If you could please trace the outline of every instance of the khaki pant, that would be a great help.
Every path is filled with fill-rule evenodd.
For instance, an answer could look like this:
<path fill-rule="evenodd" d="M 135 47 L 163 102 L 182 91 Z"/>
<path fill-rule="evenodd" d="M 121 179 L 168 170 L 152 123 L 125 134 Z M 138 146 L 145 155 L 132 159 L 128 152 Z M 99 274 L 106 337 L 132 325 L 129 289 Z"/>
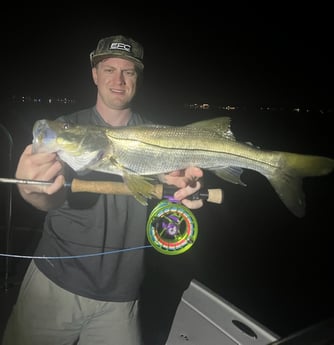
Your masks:
<path fill-rule="evenodd" d="M 28 268 L 20 289 L 17 302 L 8 321 L 3 340 L 2 345 L 90 345 L 94 344 L 105 345 L 141 345 L 138 315 L 138 302 L 106 302 L 85 298 L 71 293 L 61 288 L 48 279 L 45 275 L 41 273 L 32 261 Z"/>

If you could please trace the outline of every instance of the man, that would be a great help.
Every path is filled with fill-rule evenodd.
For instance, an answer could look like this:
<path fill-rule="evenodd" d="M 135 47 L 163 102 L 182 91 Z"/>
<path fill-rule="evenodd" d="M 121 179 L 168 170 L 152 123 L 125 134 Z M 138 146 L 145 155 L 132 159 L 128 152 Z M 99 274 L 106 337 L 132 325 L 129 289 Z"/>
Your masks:
<path fill-rule="evenodd" d="M 16 178 L 43 180 L 54 180 L 51 186 L 18 185 L 20 194 L 29 203 L 39 209 L 47 212 L 42 237 L 34 254 L 45 259 L 33 259 L 29 266 L 21 286 L 18 298 L 8 322 L 2 345 L 70 345 L 74 344 L 85 345 L 100 344 L 137 345 L 142 343 L 138 317 L 138 304 L 139 292 L 143 277 L 143 260 L 144 250 L 121 251 L 122 248 L 137 248 L 144 245 L 146 240 L 146 231 L 147 209 L 131 196 L 115 195 L 103 195 L 72 193 L 64 187 L 64 182 L 76 176 L 70 168 L 58 160 L 56 153 L 32 153 L 32 145 L 28 145 L 20 157 L 16 172 Z M 97 87 L 97 98 L 95 106 L 61 117 L 61 120 L 82 124 L 93 124 L 107 126 L 134 126 L 148 121 L 131 109 L 131 103 L 136 94 L 138 84 L 143 72 L 143 47 L 131 38 L 118 35 L 101 39 L 98 43 L 96 50 L 90 54 L 93 80 Z M 199 189 L 201 184 L 197 181 L 195 188 L 187 184 L 202 177 L 203 171 L 195 167 L 191 167 L 183 171 L 178 171 L 160 177 L 162 182 L 175 185 L 179 188 L 174 197 L 190 208 L 200 208 L 204 203 L 200 200 L 190 201 L 185 198 Z M 91 174 L 80 176 L 81 179 L 111 178 L 111 176 Z M 116 251 L 106 256 L 102 253 Z M 76 256 L 70 259 L 63 257 Z M 56 261 L 50 258 L 57 257 Z"/>

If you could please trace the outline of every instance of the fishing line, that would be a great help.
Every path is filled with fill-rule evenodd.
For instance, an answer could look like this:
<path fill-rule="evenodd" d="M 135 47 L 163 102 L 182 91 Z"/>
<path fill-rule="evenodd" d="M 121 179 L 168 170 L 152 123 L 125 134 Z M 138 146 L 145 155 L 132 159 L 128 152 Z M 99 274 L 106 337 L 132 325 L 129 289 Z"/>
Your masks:
<path fill-rule="evenodd" d="M 142 249 L 150 248 L 153 246 L 149 245 L 143 245 L 145 246 L 141 246 L 128 248 L 117 250 L 110 251 L 106 252 L 102 252 L 89 254 L 76 255 L 72 256 L 27 256 L 23 255 L 7 254 L 0 253 L 0 257 L 10 257 L 14 258 L 31 259 L 45 259 L 49 260 L 58 259 L 69 259 L 80 258 L 98 256 L 113 254 L 123 252 Z"/>
<path fill-rule="evenodd" d="M 157 204 L 150 214 L 147 224 L 146 231 L 147 237 L 150 244 L 136 247 L 124 248 L 122 249 L 96 253 L 68 256 L 37 256 L 9 254 L 5 253 L 0 253 L 0 257 L 27 259 L 34 259 L 57 260 L 81 258 L 107 255 L 129 251 L 152 248 L 163 254 L 170 255 L 177 255 L 183 253 L 192 247 L 197 238 L 198 230 L 198 224 L 195 216 L 188 208 L 180 204 L 166 200 L 163 200 Z"/>
<path fill-rule="evenodd" d="M 57 260 L 81 258 L 107 255 L 129 251 L 152 248 L 163 254 L 170 255 L 177 255 L 183 253 L 192 247 L 197 238 L 198 230 L 198 224 L 195 216 L 187 207 L 167 200 L 163 200 L 157 204 L 150 214 L 147 224 L 146 231 L 147 237 L 150 244 L 136 247 L 124 248 L 122 249 L 96 253 L 68 256 L 37 256 L 9 254 L 5 253 L 0 253 L 0 257 L 27 259 L 36 259 Z"/>

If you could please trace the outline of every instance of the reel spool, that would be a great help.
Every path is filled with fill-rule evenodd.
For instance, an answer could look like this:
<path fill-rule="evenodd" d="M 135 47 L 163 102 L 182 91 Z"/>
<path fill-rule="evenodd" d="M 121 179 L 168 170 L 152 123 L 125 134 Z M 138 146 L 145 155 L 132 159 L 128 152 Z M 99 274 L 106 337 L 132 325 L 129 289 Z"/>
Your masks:
<path fill-rule="evenodd" d="M 186 207 L 180 204 L 171 202 L 167 200 L 163 200 L 157 204 L 151 213 L 148 220 L 146 229 L 148 240 L 153 247 L 159 252 L 168 255 L 177 255 L 185 252 L 192 247 L 197 238 L 198 232 L 198 223 L 193 213 Z"/>

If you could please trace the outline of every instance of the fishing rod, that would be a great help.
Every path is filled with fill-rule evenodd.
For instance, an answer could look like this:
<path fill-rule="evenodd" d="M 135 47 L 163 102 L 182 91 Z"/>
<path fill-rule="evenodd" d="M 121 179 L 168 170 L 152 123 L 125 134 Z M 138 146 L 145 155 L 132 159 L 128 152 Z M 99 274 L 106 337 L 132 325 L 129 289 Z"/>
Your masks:
<path fill-rule="evenodd" d="M 146 226 L 146 232 L 148 240 L 154 249 L 161 253 L 168 255 L 177 255 L 183 253 L 192 247 L 197 238 L 198 232 L 198 224 L 195 216 L 190 209 L 185 206 L 179 201 L 173 198 L 173 196 L 177 188 L 169 185 L 161 184 L 155 184 L 151 193 L 151 197 L 162 200 L 153 208 L 150 214 Z M 106 194 L 133 195 L 125 183 L 112 181 L 91 181 L 74 179 L 70 182 L 66 182 L 64 186 L 71 189 L 72 192 L 86 192 Z M 188 200 L 205 200 L 208 202 L 220 204 L 223 200 L 223 191 L 220 189 L 208 189 L 202 188 L 187 197 Z M 42 185 L 47 186 L 52 184 L 52 181 L 46 181 L 25 179 L 7 178 L 0 178 L 0 182 L 14 184 Z"/>
<path fill-rule="evenodd" d="M 92 181 L 76 179 L 75 178 L 70 182 L 65 182 L 64 187 L 70 188 L 72 192 L 87 192 L 103 194 L 133 195 L 125 183 L 112 181 Z M 201 199 L 211 203 L 221 204 L 223 200 L 223 193 L 222 189 L 207 189 L 203 188 L 186 198 L 190 200 L 197 200 Z M 176 187 L 169 186 L 162 184 L 155 184 L 153 187 L 152 196 L 157 199 L 169 199 L 177 189 Z M 7 178 L 0 178 L 1 183 L 19 184 L 38 185 L 42 185 L 47 186 L 52 184 L 52 181 L 46 181 L 25 179 Z"/>

